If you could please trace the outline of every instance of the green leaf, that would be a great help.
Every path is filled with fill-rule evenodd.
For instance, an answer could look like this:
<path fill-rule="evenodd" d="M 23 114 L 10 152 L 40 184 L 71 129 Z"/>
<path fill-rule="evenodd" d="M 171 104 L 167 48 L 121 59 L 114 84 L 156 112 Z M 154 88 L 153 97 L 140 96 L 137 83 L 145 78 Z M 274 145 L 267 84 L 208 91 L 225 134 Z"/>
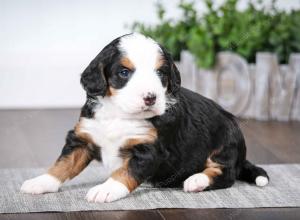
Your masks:
<path fill-rule="evenodd" d="M 193 1 L 181 0 L 177 6 L 181 12 L 181 17 L 174 19 L 165 19 L 166 10 L 160 2 L 156 6 L 156 14 L 160 21 L 159 24 L 153 26 L 138 22 L 134 22 L 132 26 L 132 30 L 140 32 L 153 38 L 166 47 L 172 54 L 175 60 L 180 59 L 180 52 L 187 49 L 195 56 L 198 66 L 204 68 L 210 68 L 214 65 L 216 54 L 220 51 L 225 51 L 229 50 L 239 54 L 250 62 L 255 61 L 256 52 L 261 51 L 277 52 L 280 62 L 287 62 L 290 53 L 295 52 L 300 52 L 300 9 L 294 10 L 288 13 L 280 10 L 276 7 L 276 0 L 273 0 L 268 10 L 263 7 L 262 1 L 258 1 L 259 7 L 255 7 L 254 0 L 249 2 L 247 7 L 242 11 L 237 11 L 238 0 L 226 0 L 219 7 L 215 7 L 213 0 L 204 0 L 205 4 L 208 10 L 208 12 L 200 16 L 197 12 Z"/>

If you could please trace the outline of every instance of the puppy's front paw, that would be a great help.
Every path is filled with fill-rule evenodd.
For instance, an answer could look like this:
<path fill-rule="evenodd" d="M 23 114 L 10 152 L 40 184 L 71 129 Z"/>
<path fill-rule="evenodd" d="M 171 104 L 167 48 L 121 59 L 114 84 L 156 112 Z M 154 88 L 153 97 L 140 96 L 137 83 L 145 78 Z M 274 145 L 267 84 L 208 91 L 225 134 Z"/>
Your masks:
<path fill-rule="evenodd" d="M 107 181 L 102 184 L 98 185 L 94 187 L 89 190 L 86 196 L 86 199 L 90 202 L 99 202 L 97 203 L 111 202 L 117 200 L 126 196 L 129 194 L 129 191 L 125 185 L 111 178 L 110 177 Z"/>
<path fill-rule="evenodd" d="M 60 186 L 61 186 L 61 182 L 59 180 L 52 176 L 48 174 L 44 174 L 35 178 L 27 180 L 23 183 L 21 187 L 21 191 L 22 193 L 35 194 L 40 194 L 50 192 L 56 192 L 58 191 Z"/>
<path fill-rule="evenodd" d="M 209 179 L 207 175 L 202 173 L 197 173 L 199 174 L 194 174 L 184 181 L 184 191 L 187 192 L 198 192 L 202 191 L 207 187 L 209 186 Z"/>

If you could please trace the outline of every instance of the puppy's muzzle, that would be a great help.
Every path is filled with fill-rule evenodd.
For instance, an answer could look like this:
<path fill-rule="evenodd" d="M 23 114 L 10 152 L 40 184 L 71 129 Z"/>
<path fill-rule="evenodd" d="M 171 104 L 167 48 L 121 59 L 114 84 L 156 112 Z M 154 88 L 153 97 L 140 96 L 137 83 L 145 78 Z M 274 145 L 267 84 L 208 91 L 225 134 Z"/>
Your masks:
<path fill-rule="evenodd" d="M 156 95 L 153 93 L 148 93 L 148 95 L 142 99 L 144 99 L 144 102 L 147 107 L 148 106 L 153 106 L 156 102 Z"/>

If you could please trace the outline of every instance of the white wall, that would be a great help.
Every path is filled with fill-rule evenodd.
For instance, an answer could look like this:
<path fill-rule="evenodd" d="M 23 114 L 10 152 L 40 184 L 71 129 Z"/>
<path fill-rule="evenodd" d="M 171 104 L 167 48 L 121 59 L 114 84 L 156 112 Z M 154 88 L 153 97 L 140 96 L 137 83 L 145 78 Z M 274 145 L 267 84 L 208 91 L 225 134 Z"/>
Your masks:
<path fill-rule="evenodd" d="M 105 45 L 118 36 L 130 31 L 124 26 L 137 20 L 152 23 L 157 22 L 154 7 L 155 0 L 67 0 L 0 0 L 0 108 L 19 108 L 74 107 L 80 106 L 84 103 L 85 94 L 79 83 L 80 73 Z M 168 16 L 175 17 L 179 15 L 176 6 L 177 0 L 165 0 L 166 5 L 169 12 Z M 279 6 L 289 9 L 300 5 L 300 0 L 280 0 Z M 200 11 L 204 9 L 203 4 L 199 3 L 198 7 Z M 242 8 L 245 4 L 246 0 L 241 3 Z M 221 0 L 215 2 L 222 2 Z"/>

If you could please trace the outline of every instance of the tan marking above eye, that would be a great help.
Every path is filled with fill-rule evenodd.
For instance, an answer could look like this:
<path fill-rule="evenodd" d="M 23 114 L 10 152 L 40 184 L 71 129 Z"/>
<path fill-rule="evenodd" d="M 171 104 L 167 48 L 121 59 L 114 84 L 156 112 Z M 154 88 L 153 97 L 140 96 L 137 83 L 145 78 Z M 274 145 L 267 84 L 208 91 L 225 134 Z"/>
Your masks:
<path fill-rule="evenodd" d="M 157 70 L 164 65 L 165 61 L 165 60 L 162 55 L 159 55 L 157 58 L 155 65 L 155 69 Z"/>
<path fill-rule="evenodd" d="M 135 68 L 135 67 L 131 60 L 127 57 L 123 57 L 120 61 L 120 64 L 124 67 L 130 70 L 134 70 Z"/>

